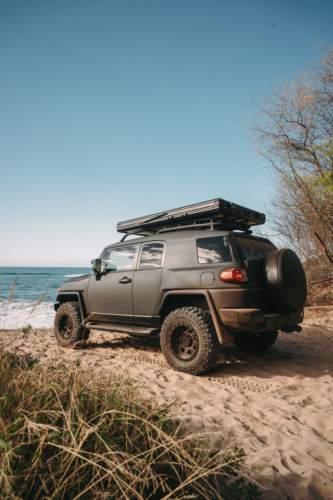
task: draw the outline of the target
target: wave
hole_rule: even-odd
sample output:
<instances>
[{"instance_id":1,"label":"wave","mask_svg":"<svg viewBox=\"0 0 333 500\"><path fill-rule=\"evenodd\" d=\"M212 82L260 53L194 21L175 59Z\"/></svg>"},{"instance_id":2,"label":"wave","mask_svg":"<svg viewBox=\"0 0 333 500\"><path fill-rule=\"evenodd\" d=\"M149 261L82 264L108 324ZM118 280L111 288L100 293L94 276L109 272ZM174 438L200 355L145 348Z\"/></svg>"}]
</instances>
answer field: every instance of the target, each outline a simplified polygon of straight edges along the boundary
<instances>
[{"instance_id":1,"label":"wave","mask_svg":"<svg viewBox=\"0 0 333 500\"><path fill-rule=\"evenodd\" d=\"M16 273L1 273L0 271L0 275L15 276L22 276L26 275L33 276L57 276L72 277L81 276L82 274L65 275L64 272L60 273L32 273L28 272Z\"/></svg>"},{"instance_id":2,"label":"wave","mask_svg":"<svg viewBox=\"0 0 333 500\"><path fill-rule=\"evenodd\" d=\"M24 300L12 300L8 308L8 312L5 325L6 329L23 328L25 325L30 324L35 328L42 327L52 327L53 325L55 313L53 303L49 302L43 302L36 307L32 314L30 314L35 302ZM0 328L4 327L5 316L8 300L0 300Z\"/></svg>"},{"instance_id":3,"label":"wave","mask_svg":"<svg viewBox=\"0 0 333 500\"><path fill-rule=\"evenodd\" d=\"M6 275L11 276L9 275L16 276L26 275L37 276L60 276L64 274L62 273L37 273L23 272L19 273L15 272L13 273L9 272L7 273L0 273L0 275Z\"/></svg>"},{"instance_id":4,"label":"wave","mask_svg":"<svg viewBox=\"0 0 333 500\"><path fill-rule=\"evenodd\" d=\"M63 276L67 278L74 277L83 276L81 275L83 274L74 274L70 275L65 275Z\"/></svg>"}]
</instances>

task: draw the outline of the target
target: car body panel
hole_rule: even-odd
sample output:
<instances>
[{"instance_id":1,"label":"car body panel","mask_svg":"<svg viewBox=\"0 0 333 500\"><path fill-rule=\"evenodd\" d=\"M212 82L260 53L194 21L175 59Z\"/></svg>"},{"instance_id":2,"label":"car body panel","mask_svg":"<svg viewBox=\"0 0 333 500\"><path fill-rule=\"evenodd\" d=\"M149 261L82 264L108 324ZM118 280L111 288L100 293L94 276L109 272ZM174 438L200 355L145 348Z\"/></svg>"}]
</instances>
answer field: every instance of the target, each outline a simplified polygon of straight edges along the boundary
<instances>
[{"instance_id":1,"label":"car body panel","mask_svg":"<svg viewBox=\"0 0 333 500\"><path fill-rule=\"evenodd\" d=\"M252 238L242 233L218 230L197 229L176 231L134 238L107 246L100 255L101 259L107 249L138 245L131 270L120 270L74 278L63 283L61 288L64 294L73 291L79 292L87 316L98 322L103 322L159 326L168 310L166 305L173 297L175 304L180 296L183 304L186 294L211 313L221 343L232 342L234 330L244 325L251 331L260 331L269 315L274 315L276 324L301 322L303 317L277 317L267 294L263 260L246 262L244 253L236 237ZM237 251L233 254L238 259L230 262L199 263L196 242L200 238L209 238L227 235ZM161 267L141 270L139 266L142 245L150 242L162 242L165 246ZM245 268L248 278L248 282L223 282L220 278L221 271L232 268ZM130 283L119 283L120 279L126 277L130 279ZM240 310L238 315L232 314L234 309ZM64 296L60 293L57 300L61 301ZM222 310L228 310L225 315Z\"/></svg>"},{"instance_id":2,"label":"car body panel","mask_svg":"<svg viewBox=\"0 0 333 500\"><path fill-rule=\"evenodd\" d=\"M154 315L155 307L159 294L161 278L162 276L162 268L157 268L153 269L137 269L134 274L133 287L133 301L134 317L136 322L143 323L149 322L149 318Z\"/></svg>"},{"instance_id":3,"label":"car body panel","mask_svg":"<svg viewBox=\"0 0 333 500\"><path fill-rule=\"evenodd\" d=\"M97 319L105 321L112 321L112 319L123 322L129 321L133 321L133 302L132 297L134 270L121 270L119 271L112 271L101 275L98 281L94 275L89 279L88 295L89 313L92 320ZM121 283L120 281L126 278L130 280L128 283Z\"/></svg>"}]
</instances>

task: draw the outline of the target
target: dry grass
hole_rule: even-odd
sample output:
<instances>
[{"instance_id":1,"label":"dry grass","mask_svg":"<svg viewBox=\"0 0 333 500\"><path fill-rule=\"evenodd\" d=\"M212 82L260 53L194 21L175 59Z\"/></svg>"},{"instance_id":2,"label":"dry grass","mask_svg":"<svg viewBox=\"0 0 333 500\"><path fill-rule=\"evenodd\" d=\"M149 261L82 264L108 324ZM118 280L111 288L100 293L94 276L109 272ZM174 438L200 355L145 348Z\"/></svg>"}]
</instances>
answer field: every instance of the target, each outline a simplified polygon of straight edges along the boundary
<instances>
[{"instance_id":1,"label":"dry grass","mask_svg":"<svg viewBox=\"0 0 333 500\"><path fill-rule=\"evenodd\" d=\"M6 320L7 320L8 308L10 304L14 291L17 280L17 276L14 280L9 297L6 309L5 317L4 321L4 325L3 327L5 330Z\"/></svg>"},{"instance_id":2,"label":"dry grass","mask_svg":"<svg viewBox=\"0 0 333 500\"><path fill-rule=\"evenodd\" d=\"M47 291L43 293L33 306L27 317L27 321L32 314L35 309L42 301L44 297L45 297L48 292L49 291Z\"/></svg>"},{"instance_id":3,"label":"dry grass","mask_svg":"<svg viewBox=\"0 0 333 500\"><path fill-rule=\"evenodd\" d=\"M183 434L178 423L170 417L170 409L151 405L142 399L138 389L132 380L106 379L94 372L85 371L74 365L71 369L41 366L30 359L23 360L2 351L0 357L0 499L49 499L139 499L143 500L172 499L259 499L256 486L248 484L242 478L235 480L235 475L244 454L240 447L229 454L213 452L205 447L196 437Z\"/></svg>"},{"instance_id":4,"label":"dry grass","mask_svg":"<svg viewBox=\"0 0 333 500\"><path fill-rule=\"evenodd\" d=\"M333 281L325 281L320 283L315 283L308 287L307 292L307 296L306 307L321 306L333 306Z\"/></svg>"}]
</instances>

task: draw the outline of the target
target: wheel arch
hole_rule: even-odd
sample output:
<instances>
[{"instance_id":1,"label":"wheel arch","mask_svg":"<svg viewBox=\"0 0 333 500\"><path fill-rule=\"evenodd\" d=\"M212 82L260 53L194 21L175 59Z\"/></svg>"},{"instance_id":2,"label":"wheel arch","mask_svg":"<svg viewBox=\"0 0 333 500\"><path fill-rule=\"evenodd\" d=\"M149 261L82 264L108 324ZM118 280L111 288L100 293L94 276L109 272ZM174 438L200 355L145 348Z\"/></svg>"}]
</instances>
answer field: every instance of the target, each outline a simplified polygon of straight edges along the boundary
<instances>
[{"instance_id":1,"label":"wheel arch","mask_svg":"<svg viewBox=\"0 0 333 500\"><path fill-rule=\"evenodd\" d=\"M227 331L217 313L213 302L208 290L195 289L193 290L178 290L166 292L159 306L158 313L163 321L166 316L175 309L182 307L198 307L209 311L211 315L219 341L221 344L234 342L234 334Z\"/></svg>"},{"instance_id":2,"label":"wheel arch","mask_svg":"<svg viewBox=\"0 0 333 500\"><path fill-rule=\"evenodd\" d=\"M70 291L72 292L62 292L58 294L57 299L59 303L54 305L55 312L56 311L57 311L61 304L68 302L78 302L80 309L81 319L82 323L86 320L87 316L87 314L84 302L82 295L78 292Z\"/></svg>"}]
</instances>

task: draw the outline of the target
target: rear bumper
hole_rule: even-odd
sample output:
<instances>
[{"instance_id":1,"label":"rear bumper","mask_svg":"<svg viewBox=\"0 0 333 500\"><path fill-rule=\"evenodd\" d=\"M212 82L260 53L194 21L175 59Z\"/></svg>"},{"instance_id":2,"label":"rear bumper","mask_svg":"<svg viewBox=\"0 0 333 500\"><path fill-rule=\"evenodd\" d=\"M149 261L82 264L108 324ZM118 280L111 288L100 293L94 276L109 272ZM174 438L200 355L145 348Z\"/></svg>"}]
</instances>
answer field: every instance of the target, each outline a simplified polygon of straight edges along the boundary
<instances>
[{"instance_id":1,"label":"rear bumper","mask_svg":"<svg viewBox=\"0 0 333 500\"><path fill-rule=\"evenodd\" d=\"M297 325L303 321L304 312L300 312L287 315L275 314L264 314L258 309L223 309L219 309L219 314L222 321L225 326L236 331L249 331L258 332L276 330L288 332L293 331L293 327Z\"/></svg>"}]
</instances>

